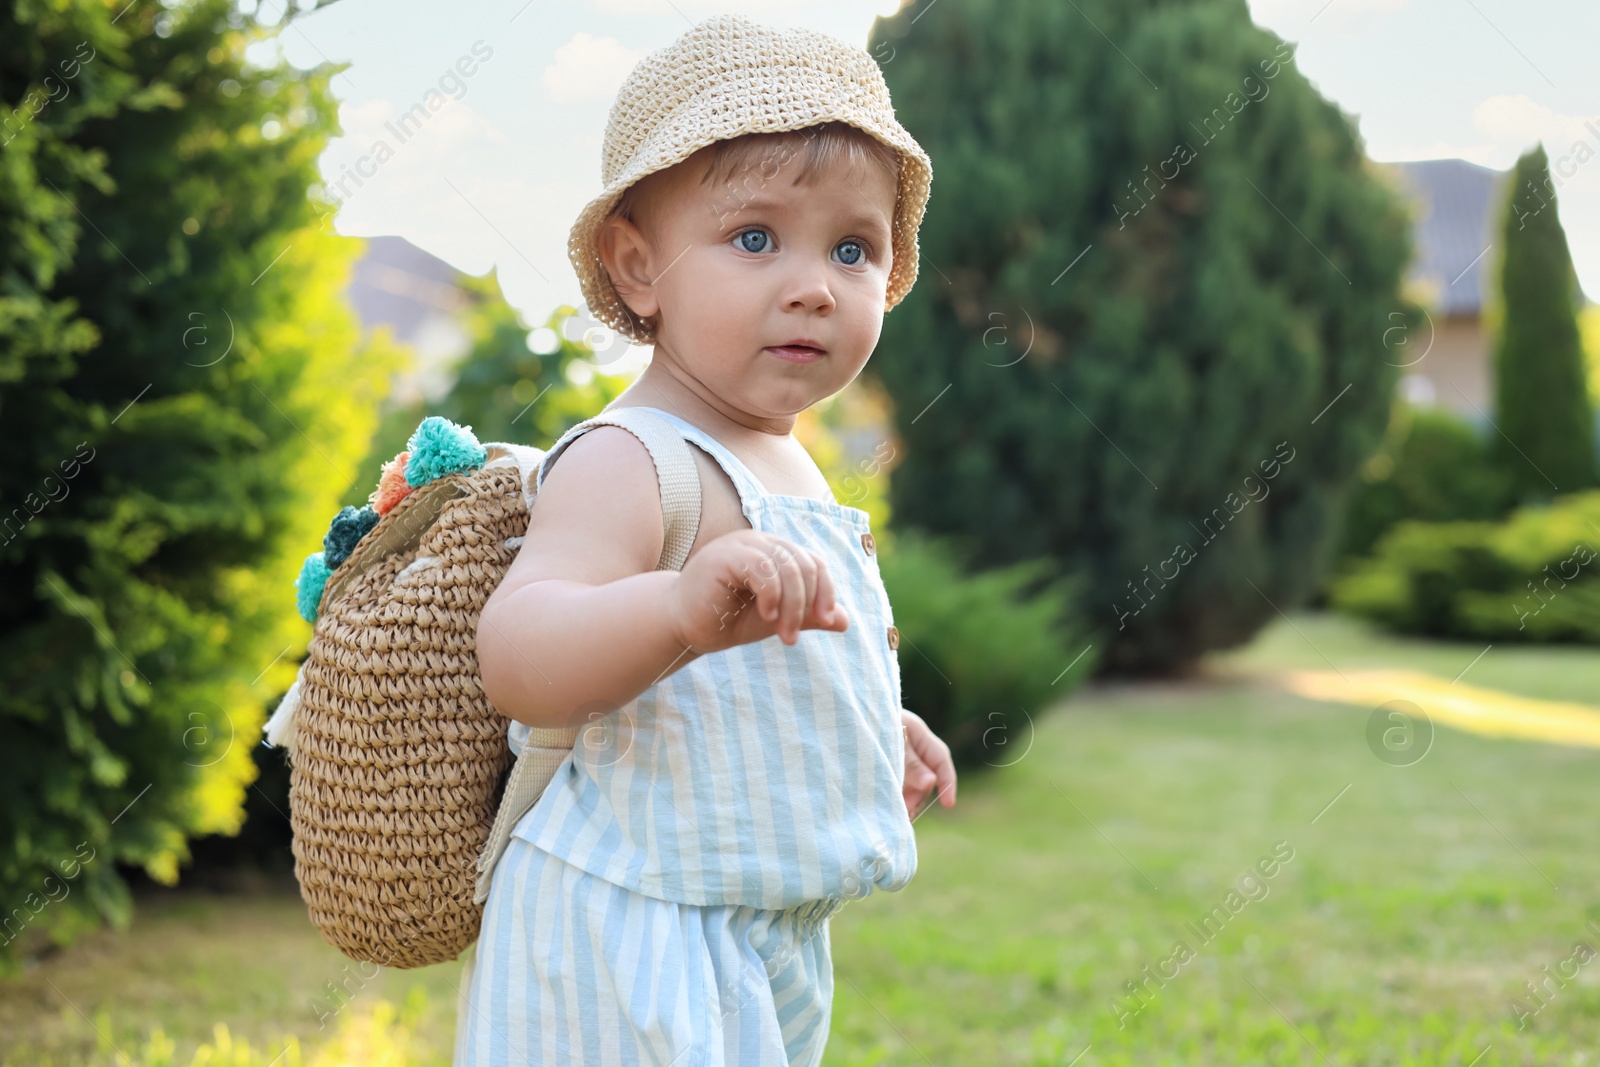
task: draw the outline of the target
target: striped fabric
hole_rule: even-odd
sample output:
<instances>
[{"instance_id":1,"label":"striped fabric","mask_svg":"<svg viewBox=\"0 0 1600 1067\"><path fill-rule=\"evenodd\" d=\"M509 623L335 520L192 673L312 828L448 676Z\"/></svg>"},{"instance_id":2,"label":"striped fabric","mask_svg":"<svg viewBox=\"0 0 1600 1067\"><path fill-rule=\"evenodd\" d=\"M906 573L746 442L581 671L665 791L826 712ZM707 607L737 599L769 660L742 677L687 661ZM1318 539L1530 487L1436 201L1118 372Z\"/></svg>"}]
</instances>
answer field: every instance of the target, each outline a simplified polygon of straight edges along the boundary
<instances>
[{"instance_id":1,"label":"striped fabric","mask_svg":"<svg viewBox=\"0 0 1600 1067\"><path fill-rule=\"evenodd\" d=\"M776 636L694 659L586 729L538 802L519 822L495 872L459 1007L455 1067L646 1064L680 1067L821 1063L834 994L828 920L849 899L905 887L916 870L915 839L902 797L904 740L892 618L864 511L832 502L769 494L734 455L690 422L659 412L730 474L750 523L823 556L851 623L844 633L804 630L792 648ZM513 748L528 730L512 726Z\"/></svg>"},{"instance_id":2,"label":"striped fabric","mask_svg":"<svg viewBox=\"0 0 1600 1067\"><path fill-rule=\"evenodd\" d=\"M454 1063L458 1067L606 1067L647 1064L676 1067L757 1067L820 1064L830 1028L833 982L827 916L726 905L700 907L649 898L599 879L520 839L513 839L495 872L480 935L461 991Z\"/></svg>"},{"instance_id":3,"label":"striped fabric","mask_svg":"<svg viewBox=\"0 0 1600 1067\"><path fill-rule=\"evenodd\" d=\"M898 656L889 643L893 617L869 537L869 515L860 509L804 497L769 494L738 458L708 434L675 415L654 409L721 464L739 491L745 516L753 526L821 554L851 621L847 632L803 630L792 647L776 636L700 657L670 674L627 705L594 721L513 834L608 882L659 899L699 905L730 904L782 910L827 897L841 902L880 890L896 891L908 884L916 868L915 839L903 801L904 749ZM527 732L512 725L514 747Z\"/></svg>"}]
</instances>

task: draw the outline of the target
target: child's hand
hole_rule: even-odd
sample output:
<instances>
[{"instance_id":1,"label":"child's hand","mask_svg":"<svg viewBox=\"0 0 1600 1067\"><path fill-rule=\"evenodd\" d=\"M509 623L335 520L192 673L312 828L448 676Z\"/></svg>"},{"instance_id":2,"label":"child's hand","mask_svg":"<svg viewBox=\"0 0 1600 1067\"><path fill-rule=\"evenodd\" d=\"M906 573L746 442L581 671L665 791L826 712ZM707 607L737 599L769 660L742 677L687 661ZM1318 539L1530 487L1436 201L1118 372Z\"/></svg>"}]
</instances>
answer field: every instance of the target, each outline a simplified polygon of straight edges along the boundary
<instances>
[{"instance_id":1,"label":"child's hand","mask_svg":"<svg viewBox=\"0 0 1600 1067\"><path fill-rule=\"evenodd\" d=\"M849 618L836 602L832 582L823 558L786 540L764 532L746 529L719 536L694 554L681 571L671 603L678 640L699 654L709 653L779 634L788 645L797 643L800 629L847 630Z\"/></svg>"},{"instance_id":2,"label":"child's hand","mask_svg":"<svg viewBox=\"0 0 1600 1067\"><path fill-rule=\"evenodd\" d=\"M949 808L956 803L956 775L948 746L932 732L921 717L902 707L902 718L905 735L905 770L903 794L909 816L914 819L920 815L922 806L936 783L940 787L940 803Z\"/></svg>"}]
</instances>

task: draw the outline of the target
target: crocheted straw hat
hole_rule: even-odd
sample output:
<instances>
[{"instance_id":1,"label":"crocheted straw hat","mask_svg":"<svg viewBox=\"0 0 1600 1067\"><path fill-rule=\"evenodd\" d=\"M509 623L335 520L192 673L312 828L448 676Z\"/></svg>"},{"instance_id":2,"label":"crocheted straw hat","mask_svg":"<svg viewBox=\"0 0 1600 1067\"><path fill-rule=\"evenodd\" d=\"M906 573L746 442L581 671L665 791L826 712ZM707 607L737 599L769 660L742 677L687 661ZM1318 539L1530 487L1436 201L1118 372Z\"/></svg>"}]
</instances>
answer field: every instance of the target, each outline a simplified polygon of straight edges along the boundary
<instances>
[{"instance_id":1,"label":"crocheted straw hat","mask_svg":"<svg viewBox=\"0 0 1600 1067\"><path fill-rule=\"evenodd\" d=\"M917 234L931 185L931 163L925 152L897 121L882 73L867 52L827 35L805 29L768 27L738 15L720 15L701 22L668 46L642 59L627 77L611 109L602 150L602 193L583 209L570 232L569 254L591 314L637 344L654 343L653 330L623 302L598 254L597 233L626 188L651 173L667 169L712 143L746 134L796 130L830 121L848 122L900 152L902 162L892 234L893 260L886 293L886 310L895 306L911 288L919 272Z\"/></svg>"}]
</instances>

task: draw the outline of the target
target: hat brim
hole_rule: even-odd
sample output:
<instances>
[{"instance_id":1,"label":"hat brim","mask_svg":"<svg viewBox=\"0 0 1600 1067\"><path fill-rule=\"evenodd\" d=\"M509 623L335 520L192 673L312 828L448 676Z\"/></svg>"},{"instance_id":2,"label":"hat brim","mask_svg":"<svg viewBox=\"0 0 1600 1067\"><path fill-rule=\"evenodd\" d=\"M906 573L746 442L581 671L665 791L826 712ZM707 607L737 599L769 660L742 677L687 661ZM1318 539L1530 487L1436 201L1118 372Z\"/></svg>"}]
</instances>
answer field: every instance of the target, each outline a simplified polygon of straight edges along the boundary
<instances>
[{"instance_id":1,"label":"hat brim","mask_svg":"<svg viewBox=\"0 0 1600 1067\"><path fill-rule=\"evenodd\" d=\"M917 279L920 256L918 233L931 188L931 163L925 152L898 123L889 124L860 115L851 116L849 102L762 124L759 128L718 129L716 97L709 97L662 127L666 133L703 125L703 134L668 145L643 144L628 167L580 212L569 233L568 252L590 314L637 345L652 345L656 339L651 325L631 310L615 287L598 251L598 232L627 189L647 175L663 171L686 160L696 152L716 142L748 134L789 132L831 121L845 121L899 152L901 162L895 209L891 227L892 262L886 290L885 313L906 297Z\"/></svg>"}]
</instances>

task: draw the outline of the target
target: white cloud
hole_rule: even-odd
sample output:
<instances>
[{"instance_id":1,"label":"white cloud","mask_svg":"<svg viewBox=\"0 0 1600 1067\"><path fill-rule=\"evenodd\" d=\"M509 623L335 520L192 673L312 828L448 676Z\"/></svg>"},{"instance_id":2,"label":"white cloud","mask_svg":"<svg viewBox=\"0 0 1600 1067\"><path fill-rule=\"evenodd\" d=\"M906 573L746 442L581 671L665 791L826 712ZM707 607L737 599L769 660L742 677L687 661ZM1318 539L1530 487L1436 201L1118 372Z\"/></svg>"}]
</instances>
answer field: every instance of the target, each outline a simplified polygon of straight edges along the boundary
<instances>
[{"instance_id":1,"label":"white cloud","mask_svg":"<svg viewBox=\"0 0 1600 1067\"><path fill-rule=\"evenodd\" d=\"M385 232L371 213L393 210L399 204L428 202L415 198L424 190L439 186L438 175L448 166L470 158L486 163L497 149L510 145L510 139L463 99L433 97L437 110L402 108L386 97L341 104L339 114L344 135L331 141L318 161L329 196L338 206L338 225L341 232Z\"/></svg>"},{"instance_id":2,"label":"white cloud","mask_svg":"<svg viewBox=\"0 0 1600 1067\"><path fill-rule=\"evenodd\" d=\"M1561 114L1525 95L1497 95L1485 99L1473 112L1473 122L1476 127L1504 145L1516 147L1518 154L1537 141L1544 141L1548 151L1558 154L1565 152L1577 142L1588 141L1593 149L1600 150L1600 114L1590 116Z\"/></svg>"},{"instance_id":3,"label":"white cloud","mask_svg":"<svg viewBox=\"0 0 1600 1067\"><path fill-rule=\"evenodd\" d=\"M1368 143L1369 155L1375 160L1387 162L1457 158L1495 169L1505 169L1508 165L1503 148L1497 144L1488 142L1472 144L1439 140L1419 142L1406 139L1402 142L1381 142L1374 140Z\"/></svg>"},{"instance_id":4,"label":"white cloud","mask_svg":"<svg viewBox=\"0 0 1600 1067\"><path fill-rule=\"evenodd\" d=\"M556 50L553 62L542 72L541 81L550 99L559 102L613 98L637 62L649 53L649 49L627 49L615 37L596 37L581 30Z\"/></svg>"},{"instance_id":5,"label":"white cloud","mask_svg":"<svg viewBox=\"0 0 1600 1067\"><path fill-rule=\"evenodd\" d=\"M1586 143L1590 148L1583 156L1600 156L1600 115L1578 115L1561 113L1526 96L1500 94L1483 99L1471 113L1472 125L1483 138L1470 143L1440 140L1369 145L1372 155L1384 160L1458 158L1501 170L1508 169L1518 157L1538 142L1542 142L1553 163L1572 154L1576 146Z\"/></svg>"}]
</instances>

